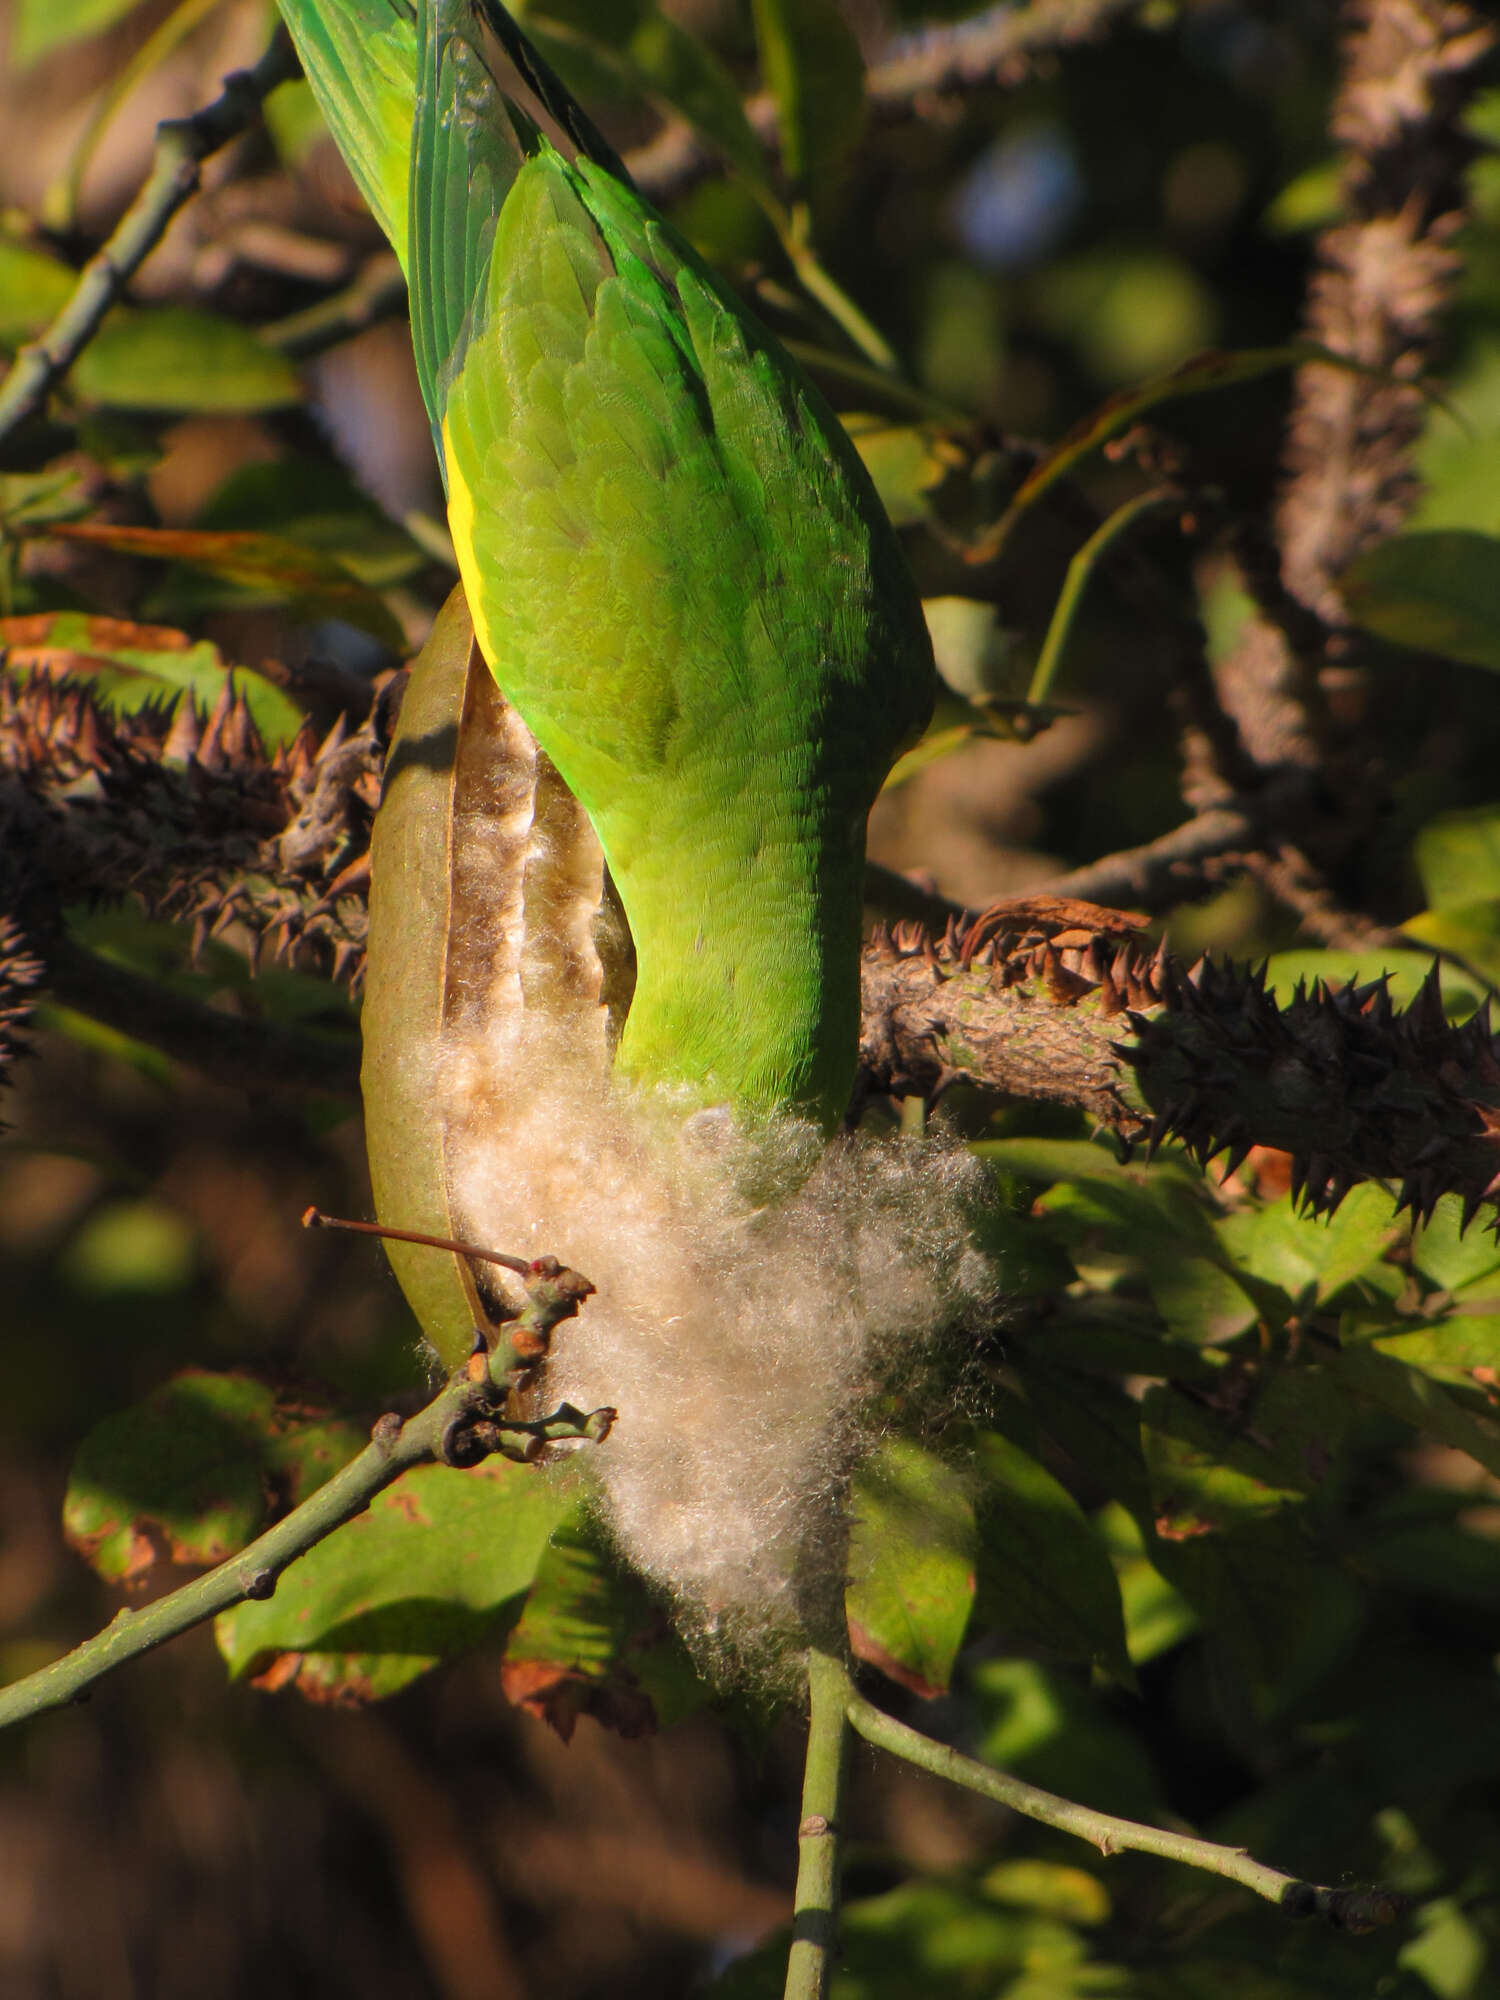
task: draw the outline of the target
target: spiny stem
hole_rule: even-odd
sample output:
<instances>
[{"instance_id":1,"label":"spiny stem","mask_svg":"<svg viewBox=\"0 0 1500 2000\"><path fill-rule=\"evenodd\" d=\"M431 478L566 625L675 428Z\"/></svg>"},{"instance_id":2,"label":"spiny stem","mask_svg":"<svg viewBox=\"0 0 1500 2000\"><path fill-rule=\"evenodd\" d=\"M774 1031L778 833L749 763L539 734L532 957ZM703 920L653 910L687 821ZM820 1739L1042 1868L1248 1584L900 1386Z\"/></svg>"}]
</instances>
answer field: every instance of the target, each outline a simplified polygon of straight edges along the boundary
<instances>
[{"instance_id":1,"label":"spiny stem","mask_svg":"<svg viewBox=\"0 0 1500 2000\"><path fill-rule=\"evenodd\" d=\"M148 254L161 241L172 218L197 190L202 162L251 126L272 88L301 74L297 58L285 30L278 27L267 49L253 69L228 75L220 98L188 119L164 121L158 128L152 172L108 241L82 270L68 303L42 336L22 346L0 392L0 439L41 408L48 394L73 365Z\"/></svg>"},{"instance_id":2,"label":"spiny stem","mask_svg":"<svg viewBox=\"0 0 1500 2000\"><path fill-rule=\"evenodd\" d=\"M842 1662L814 1648L808 1653L809 1725L799 1837L799 1865L795 1896L793 1929L784 2000L827 2000L837 1948L840 1818L849 1740L845 1713L850 1682Z\"/></svg>"},{"instance_id":3,"label":"spiny stem","mask_svg":"<svg viewBox=\"0 0 1500 2000\"><path fill-rule=\"evenodd\" d=\"M1294 1916L1323 1915L1340 1928L1361 1932L1392 1921L1405 1908L1406 1898L1374 1885L1334 1889L1311 1884L1254 1860L1247 1851L1108 1815L1050 1793L977 1762L895 1720L857 1693L845 1676L845 1712L854 1730L869 1742L941 1778L992 1799L1019 1814L1091 1842L1107 1857L1126 1850L1146 1853L1222 1877L1248 1889Z\"/></svg>"}]
</instances>

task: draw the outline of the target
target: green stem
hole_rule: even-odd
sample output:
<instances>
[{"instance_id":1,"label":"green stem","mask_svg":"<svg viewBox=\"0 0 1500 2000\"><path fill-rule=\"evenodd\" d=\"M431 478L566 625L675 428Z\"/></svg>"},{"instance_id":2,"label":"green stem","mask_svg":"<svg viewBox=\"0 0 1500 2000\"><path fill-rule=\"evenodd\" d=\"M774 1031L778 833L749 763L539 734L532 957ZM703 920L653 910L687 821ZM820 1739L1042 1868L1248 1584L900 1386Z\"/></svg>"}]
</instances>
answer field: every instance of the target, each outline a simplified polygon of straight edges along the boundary
<instances>
[{"instance_id":1,"label":"green stem","mask_svg":"<svg viewBox=\"0 0 1500 2000\"><path fill-rule=\"evenodd\" d=\"M951 430L966 432L973 426L972 415L899 377L818 344L782 335L780 344L811 372L824 374L863 390L910 413L914 417Z\"/></svg>"},{"instance_id":2,"label":"green stem","mask_svg":"<svg viewBox=\"0 0 1500 2000\"><path fill-rule=\"evenodd\" d=\"M975 1761L895 1720L857 1693L846 1679L846 1712L853 1729L867 1741L939 1777L991 1799L1021 1815L1091 1842L1107 1857L1126 1850L1149 1854L1220 1876L1297 1915L1321 1914L1347 1930L1365 1930L1393 1920L1405 1906L1405 1899L1379 1887L1359 1886L1337 1889L1316 1886L1254 1860L1247 1851L1105 1814L1045 1791Z\"/></svg>"},{"instance_id":3,"label":"green stem","mask_svg":"<svg viewBox=\"0 0 1500 2000\"><path fill-rule=\"evenodd\" d=\"M900 372L897 358L883 336L826 269L817 256L811 240L811 214L806 203L796 203L789 214L777 207L769 211L780 236L783 248L804 290L818 303L878 372L894 376Z\"/></svg>"},{"instance_id":4,"label":"green stem","mask_svg":"<svg viewBox=\"0 0 1500 2000\"><path fill-rule=\"evenodd\" d=\"M1055 679L1078 609L1095 565L1112 544L1141 517L1181 503L1182 495L1174 489L1153 489L1124 504L1109 516L1074 555L1055 606L1027 696L1028 706L1045 704Z\"/></svg>"},{"instance_id":5,"label":"green stem","mask_svg":"<svg viewBox=\"0 0 1500 2000\"><path fill-rule=\"evenodd\" d=\"M367 1507L375 1496L411 1467L432 1460L467 1466L495 1450L527 1458L526 1448L513 1449L501 1433L527 1438L597 1438L606 1434L612 1410L585 1415L565 1405L541 1421L521 1423L498 1416L491 1357L485 1364L471 1363L455 1372L435 1399L403 1424L390 1415L376 1423L370 1445L300 1506L228 1561L141 1610L122 1608L107 1628L48 1666L0 1690L0 1728L85 1698L95 1683L119 1667L243 1601L271 1597L279 1575L296 1559ZM529 1306L520 1321L545 1337L560 1318L571 1317L578 1300L593 1288L574 1274L543 1260L529 1267L537 1274L528 1284ZM511 1359L507 1345L499 1358Z\"/></svg>"},{"instance_id":6,"label":"green stem","mask_svg":"<svg viewBox=\"0 0 1500 2000\"><path fill-rule=\"evenodd\" d=\"M387 1423L377 1425L370 1445L298 1508L228 1561L141 1610L122 1608L108 1627L54 1663L0 1690L0 1728L80 1699L98 1681L118 1667L245 1600L270 1596L278 1576L293 1560L365 1508L380 1491L410 1467L435 1455L447 1424L467 1409L475 1390L466 1377L455 1377L431 1404L392 1433Z\"/></svg>"},{"instance_id":7,"label":"green stem","mask_svg":"<svg viewBox=\"0 0 1500 2000\"><path fill-rule=\"evenodd\" d=\"M158 128L152 173L107 243L83 268L68 303L43 335L21 347L0 392L0 439L40 409L50 391L69 370L150 251L160 242L170 221L198 188L202 162L251 126L270 90L300 74L296 55L284 29L278 28L254 69L227 76L220 98L188 119L164 121Z\"/></svg>"},{"instance_id":8,"label":"green stem","mask_svg":"<svg viewBox=\"0 0 1500 2000\"><path fill-rule=\"evenodd\" d=\"M793 1933L783 2000L827 2000L837 1948L840 1821L849 1739L845 1714L850 1684L845 1666L832 1656L813 1648L808 1654L809 1724L799 1836L799 1864L795 1896Z\"/></svg>"}]
</instances>

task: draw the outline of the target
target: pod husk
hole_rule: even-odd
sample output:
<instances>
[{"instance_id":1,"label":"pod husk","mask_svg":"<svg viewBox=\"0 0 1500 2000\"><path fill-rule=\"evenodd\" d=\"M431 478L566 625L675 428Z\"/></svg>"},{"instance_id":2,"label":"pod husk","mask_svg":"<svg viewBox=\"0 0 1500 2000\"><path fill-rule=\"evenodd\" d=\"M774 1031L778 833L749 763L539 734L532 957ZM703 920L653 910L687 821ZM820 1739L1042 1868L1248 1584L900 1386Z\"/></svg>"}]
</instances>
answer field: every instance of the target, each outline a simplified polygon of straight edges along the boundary
<instances>
[{"instance_id":1,"label":"pod husk","mask_svg":"<svg viewBox=\"0 0 1500 2000\"><path fill-rule=\"evenodd\" d=\"M609 903L601 853L588 820L497 686L478 651L462 589L454 590L413 666L387 765L382 803L374 825L362 1075L368 1156L377 1217L388 1225L453 1238L469 1234L451 1192L451 1152L462 1116L440 1085L440 1050L444 1033L485 1034L514 1008L541 1008L597 1041L601 1072L609 1059L609 999L628 998L629 972L616 966L608 979L597 941L601 913ZM450 1253L388 1241L385 1250L412 1310L443 1366L456 1367L473 1348L475 1329L493 1323L484 1292L490 1269ZM617 916L604 929L618 936Z\"/></svg>"}]
</instances>

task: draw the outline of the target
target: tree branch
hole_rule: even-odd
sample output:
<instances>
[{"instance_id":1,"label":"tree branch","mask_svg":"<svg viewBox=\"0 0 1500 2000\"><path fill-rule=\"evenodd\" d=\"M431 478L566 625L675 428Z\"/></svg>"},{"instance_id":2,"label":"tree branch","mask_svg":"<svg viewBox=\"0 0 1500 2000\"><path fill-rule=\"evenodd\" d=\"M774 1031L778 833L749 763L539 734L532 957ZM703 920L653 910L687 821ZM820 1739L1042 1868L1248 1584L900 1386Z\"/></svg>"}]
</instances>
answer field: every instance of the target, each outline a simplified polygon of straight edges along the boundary
<instances>
[{"instance_id":1,"label":"tree branch","mask_svg":"<svg viewBox=\"0 0 1500 2000\"><path fill-rule=\"evenodd\" d=\"M0 1690L0 1728L88 1697L95 1684L118 1667L247 1599L267 1599L273 1594L278 1577L294 1561L368 1506L375 1496L410 1467L430 1461L468 1468L495 1451L523 1459L535 1458L554 1438L602 1439L616 1414L611 1409L585 1414L566 1405L540 1421L522 1421L503 1414L508 1377L517 1367L531 1374L555 1325L574 1314L593 1287L576 1273L547 1258L527 1266L528 1305L500 1336L492 1352L478 1351L425 1408L402 1424L393 1414L377 1421L369 1445L290 1514L226 1562L141 1610L122 1608L108 1627L52 1664Z\"/></svg>"},{"instance_id":2,"label":"tree branch","mask_svg":"<svg viewBox=\"0 0 1500 2000\"><path fill-rule=\"evenodd\" d=\"M287 31L278 25L264 54L251 70L231 73L218 100L186 119L163 121L158 129L152 172L108 241L83 268L69 302L43 335L21 347L0 392L0 440L41 408L49 392L59 382L95 334L109 308L117 302L142 262L162 239L171 220L199 188L202 162L250 127L271 90L301 74Z\"/></svg>"},{"instance_id":3,"label":"tree branch","mask_svg":"<svg viewBox=\"0 0 1500 2000\"><path fill-rule=\"evenodd\" d=\"M1421 1213L1452 1189L1471 1207L1500 1198L1500 1068L1486 1019L1448 1027L1435 984L1405 1016L1396 1016L1382 987L1277 1005L1253 973L1205 964L1191 973L1143 943L1139 918L1095 906L1068 891L1156 905L1178 900L1207 869L1263 842L1248 812L1206 813L1163 839L969 918L897 879L876 888L948 926L941 934L908 920L864 950L862 1061L865 1091L931 1096L957 1080L1017 1098L1073 1105L1126 1139L1174 1135L1201 1155L1263 1143L1295 1154L1315 1206L1331 1207L1358 1180L1392 1178ZM254 946L358 977L363 952L369 818L378 792L379 721L315 746L310 735L269 759L229 694L214 717L189 729L160 715L108 716L80 688L0 679L0 913L13 915L35 957L55 957L58 996L222 1077L293 1062L307 1087L353 1089L352 1052L199 1008L54 950L70 903L136 895L158 914L191 920L202 933L233 921Z\"/></svg>"},{"instance_id":4,"label":"tree branch","mask_svg":"<svg viewBox=\"0 0 1500 2000\"><path fill-rule=\"evenodd\" d=\"M1141 0L1032 0L1024 8L1004 0L970 19L895 36L865 74L865 94L872 113L884 123L928 115L941 101L987 88L1012 87L1023 80L1035 57L1089 40L1105 32L1122 15L1138 11ZM721 165L719 155L686 124L673 120L652 141L626 155L625 164L638 189L659 203L680 195ZM758 139L773 154L780 146L776 103L770 92L759 92L744 101L745 114Z\"/></svg>"},{"instance_id":5,"label":"tree branch","mask_svg":"<svg viewBox=\"0 0 1500 2000\"><path fill-rule=\"evenodd\" d=\"M1320 1915L1341 1929L1362 1933L1391 1922L1407 1907L1407 1898L1378 1886L1318 1887L1255 1860L1244 1850L1115 1817L1059 1797L969 1758L903 1724L875 1706L847 1684L846 1712L853 1729L869 1743L952 1783L985 1796L1019 1814L1090 1842L1107 1858L1123 1850L1150 1854L1230 1880L1297 1917Z\"/></svg>"},{"instance_id":6,"label":"tree branch","mask_svg":"<svg viewBox=\"0 0 1500 2000\"><path fill-rule=\"evenodd\" d=\"M1177 1138L1204 1162L1226 1149L1234 1165L1254 1143L1294 1155L1294 1190L1316 1212L1333 1211L1351 1186L1369 1179L1397 1181L1401 1203L1425 1219L1445 1192L1459 1193L1469 1219L1483 1202L1500 1202L1500 1038L1491 1034L1487 1008L1456 1028L1444 1017L1436 968L1411 1009L1397 1015L1383 980L1331 994L1320 988L1279 1007L1258 974L1203 960L1190 973L1104 912L1061 903L1048 913L1045 897L999 905L936 941L913 925L874 938L864 957L861 1061L867 1089L930 1096L960 1081L1023 1099L1072 1105L1128 1140Z\"/></svg>"}]
</instances>

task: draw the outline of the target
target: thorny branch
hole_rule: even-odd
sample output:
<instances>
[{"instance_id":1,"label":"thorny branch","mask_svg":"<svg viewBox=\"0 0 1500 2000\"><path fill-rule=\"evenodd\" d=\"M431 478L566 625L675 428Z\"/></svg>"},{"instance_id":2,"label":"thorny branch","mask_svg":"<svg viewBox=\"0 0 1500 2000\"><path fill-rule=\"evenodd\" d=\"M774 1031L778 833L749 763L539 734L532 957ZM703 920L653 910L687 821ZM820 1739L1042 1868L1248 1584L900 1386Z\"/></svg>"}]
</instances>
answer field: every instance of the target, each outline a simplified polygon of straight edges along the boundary
<instances>
[{"instance_id":1,"label":"thorny branch","mask_svg":"<svg viewBox=\"0 0 1500 2000\"><path fill-rule=\"evenodd\" d=\"M863 955L863 1090L930 1096L959 1081L1014 1097L1073 1105L1125 1139L1177 1137L1201 1156L1265 1143L1294 1153L1312 1205L1330 1207L1358 1180L1392 1179L1421 1214L1451 1189L1472 1208L1500 1196L1500 1049L1482 1015L1459 1029L1445 1023L1436 983L1402 1016L1381 984L1277 1005L1254 973L1205 963L1191 972L1143 939L1140 918L1052 892L950 920L943 934L910 920L874 934ZM111 718L79 686L39 677L0 681L0 909L12 922L0 945L0 1032L14 1029L43 980L59 998L220 1077L262 1084L269 1075L338 1093L355 1089L354 1043L220 1015L90 959L67 940L60 913L72 903L133 896L154 913L190 921L201 939L228 928L251 951L359 981L363 957L368 849L389 700L383 695L359 730L339 723L320 746L309 731L268 758L239 696L228 687L205 723L188 707ZM1172 870L1233 849L1254 833L1229 813L1203 816L1172 837L1059 884L1124 901L1132 888L1171 890Z\"/></svg>"},{"instance_id":2,"label":"thorny branch","mask_svg":"<svg viewBox=\"0 0 1500 2000\"><path fill-rule=\"evenodd\" d=\"M1322 881L1362 840L1383 791L1358 727L1335 728L1324 691L1325 671L1337 666L1348 690L1358 642L1345 619L1337 578L1356 555L1398 528L1417 492L1411 454L1425 411L1415 381L1428 365L1459 264L1453 240L1463 218L1463 173L1475 149L1461 127L1461 114L1481 82L1480 63L1494 43L1496 30L1462 0L1348 0L1344 70L1331 125L1341 149L1345 218L1321 237L1303 327L1305 338L1364 364L1360 374L1310 363L1298 372L1285 456L1286 482L1276 511L1274 546L1242 541L1238 552L1257 610L1219 676L1220 692L1264 778L1282 793L1285 814L1306 824L1282 828L1302 851L1297 880L1285 884L1307 925L1330 942L1346 927Z\"/></svg>"},{"instance_id":3,"label":"thorny branch","mask_svg":"<svg viewBox=\"0 0 1500 2000\"><path fill-rule=\"evenodd\" d=\"M1446 1191L1461 1195L1466 1219L1500 1196L1500 1038L1491 1033L1488 1006L1457 1028L1444 1017L1436 967L1412 1007L1398 1014L1383 978L1332 993L1321 988L1279 1006L1258 974L1203 960L1189 971L1107 912L1040 898L1001 904L935 939L914 925L875 935L864 959L862 1061L868 1088L930 1095L961 1081L1022 1098L1069 1103L1128 1141L1178 1139L1203 1162L1227 1152L1231 1171L1255 1143L1292 1153L1294 1191L1316 1214L1334 1210L1352 1185L1371 1178L1398 1182L1401 1204L1425 1220Z\"/></svg>"}]
</instances>

